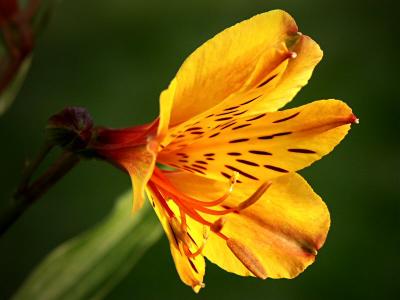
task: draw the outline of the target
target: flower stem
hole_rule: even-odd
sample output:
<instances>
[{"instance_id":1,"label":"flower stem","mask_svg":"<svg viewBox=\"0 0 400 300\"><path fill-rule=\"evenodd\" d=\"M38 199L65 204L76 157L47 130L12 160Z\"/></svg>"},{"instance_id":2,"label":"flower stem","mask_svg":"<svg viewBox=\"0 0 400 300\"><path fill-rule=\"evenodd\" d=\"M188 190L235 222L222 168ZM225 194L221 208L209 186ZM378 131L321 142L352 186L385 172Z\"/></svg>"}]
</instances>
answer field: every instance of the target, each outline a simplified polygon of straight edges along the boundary
<instances>
[{"instance_id":1,"label":"flower stem","mask_svg":"<svg viewBox=\"0 0 400 300\"><path fill-rule=\"evenodd\" d=\"M27 208L37 200L50 188L72 169L80 160L79 155L71 152L64 152L44 173L29 185L29 181L35 170L51 148L45 147L36 160L27 168L26 172L23 176L21 183L17 191L14 195L8 207L4 210L0 212L0 236L4 234L7 230L22 214Z\"/></svg>"},{"instance_id":2,"label":"flower stem","mask_svg":"<svg viewBox=\"0 0 400 300\"><path fill-rule=\"evenodd\" d=\"M42 148L34 161L27 161L25 170L24 171L18 188L16 193L19 193L26 189L34 173L44 159L53 147L54 145L50 143L46 143Z\"/></svg>"}]
</instances>

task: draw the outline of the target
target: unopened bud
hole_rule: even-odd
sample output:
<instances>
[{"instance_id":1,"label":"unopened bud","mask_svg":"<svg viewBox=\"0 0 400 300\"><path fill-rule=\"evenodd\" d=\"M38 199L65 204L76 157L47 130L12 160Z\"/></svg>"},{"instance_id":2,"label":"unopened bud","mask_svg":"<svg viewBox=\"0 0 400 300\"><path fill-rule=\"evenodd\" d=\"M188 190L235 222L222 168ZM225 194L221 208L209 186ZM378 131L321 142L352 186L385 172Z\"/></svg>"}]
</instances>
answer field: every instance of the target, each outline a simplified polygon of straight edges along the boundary
<instances>
[{"instance_id":1,"label":"unopened bud","mask_svg":"<svg viewBox=\"0 0 400 300\"><path fill-rule=\"evenodd\" d=\"M92 137L93 122L91 116L86 109L79 107L68 107L49 118L46 129L48 137L51 142L64 148L70 151L76 152L84 150L90 141Z\"/></svg>"}]
</instances>

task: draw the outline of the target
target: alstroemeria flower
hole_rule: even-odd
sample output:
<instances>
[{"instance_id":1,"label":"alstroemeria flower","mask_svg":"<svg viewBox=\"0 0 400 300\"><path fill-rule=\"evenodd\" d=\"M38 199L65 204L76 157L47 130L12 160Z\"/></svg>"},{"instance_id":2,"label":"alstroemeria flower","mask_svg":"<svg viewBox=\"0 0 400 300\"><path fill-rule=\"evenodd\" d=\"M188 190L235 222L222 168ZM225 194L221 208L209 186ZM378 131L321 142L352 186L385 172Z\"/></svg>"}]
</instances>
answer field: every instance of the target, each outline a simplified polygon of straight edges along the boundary
<instances>
[{"instance_id":1,"label":"alstroemeria flower","mask_svg":"<svg viewBox=\"0 0 400 300\"><path fill-rule=\"evenodd\" d=\"M276 10L261 14L225 30L204 44L188 57L167 89L160 95L160 117L149 125L119 130L102 129L97 132L97 144L92 147L106 159L127 171L131 176L134 188L134 211L142 207L145 190L169 239L171 251L180 278L197 292L202 287L205 270L205 257L225 270L244 276L255 276L261 278L293 278L313 262L318 251L324 243L330 224L329 210L320 198L296 171L308 166L328 153L342 140L356 119L351 110L345 103L337 100L321 100L296 108L279 111L306 84L322 55L320 48L312 39L300 33L294 20L284 11Z\"/></svg>"}]
</instances>

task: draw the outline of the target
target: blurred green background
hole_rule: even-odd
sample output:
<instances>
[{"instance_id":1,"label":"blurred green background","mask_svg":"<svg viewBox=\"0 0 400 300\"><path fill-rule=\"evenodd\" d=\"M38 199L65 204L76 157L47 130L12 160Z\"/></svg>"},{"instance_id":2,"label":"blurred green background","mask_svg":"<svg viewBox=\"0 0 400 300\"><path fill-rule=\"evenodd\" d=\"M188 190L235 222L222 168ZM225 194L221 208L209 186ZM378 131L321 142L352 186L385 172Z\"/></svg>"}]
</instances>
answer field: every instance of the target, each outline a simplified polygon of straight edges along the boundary
<instances>
[{"instance_id":1,"label":"blurred green background","mask_svg":"<svg viewBox=\"0 0 400 300\"><path fill-rule=\"evenodd\" d=\"M48 117L66 106L79 105L88 108L97 123L117 127L134 125L152 120L158 114L158 98L160 91L166 87L185 57L206 40L230 25L264 11L276 8L284 9L294 16L302 32L314 38L324 50L325 56L310 82L289 106L295 106L314 100L333 97L345 100L360 119L360 126L354 126L349 135L331 155L301 172L327 203L331 211L332 226L327 242L314 264L295 280L259 280L231 275L208 262L205 282L207 287L196 295L178 279L165 236L148 251L135 268L106 299L344 299L369 298L394 299L400 291L398 271L400 264L400 191L400 120L398 60L399 38L398 12L393 1L347 0L304 1L252 0L186 1L73 0L60 2L49 25L38 41L32 66L22 90L11 109L0 120L0 202L4 204L16 186L25 159L35 155L43 141L43 128ZM0 241L0 299L7 299L18 287L36 264L57 245L94 225L109 212L117 196L130 186L129 177L103 162L90 161L82 163L25 214Z\"/></svg>"}]
</instances>

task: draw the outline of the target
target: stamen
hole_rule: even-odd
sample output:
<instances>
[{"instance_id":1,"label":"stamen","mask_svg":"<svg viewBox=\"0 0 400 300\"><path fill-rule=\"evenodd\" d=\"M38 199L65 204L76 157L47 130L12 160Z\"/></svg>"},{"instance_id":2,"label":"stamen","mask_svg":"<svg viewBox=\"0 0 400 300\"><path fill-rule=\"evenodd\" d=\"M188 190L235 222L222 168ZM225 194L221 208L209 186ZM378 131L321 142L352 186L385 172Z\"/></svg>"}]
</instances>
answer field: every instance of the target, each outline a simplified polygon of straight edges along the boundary
<instances>
[{"instance_id":1,"label":"stamen","mask_svg":"<svg viewBox=\"0 0 400 300\"><path fill-rule=\"evenodd\" d=\"M182 231L187 232L187 228L186 215L183 209L181 207L180 209L181 225Z\"/></svg>"},{"instance_id":2,"label":"stamen","mask_svg":"<svg viewBox=\"0 0 400 300\"><path fill-rule=\"evenodd\" d=\"M252 251L240 242L234 239L228 239L226 243L229 248L232 252L243 264L247 269L257 277L263 279L267 279L267 274L262 264Z\"/></svg>"},{"instance_id":3,"label":"stamen","mask_svg":"<svg viewBox=\"0 0 400 300\"><path fill-rule=\"evenodd\" d=\"M238 172L234 171L232 177L230 179L230 185L229 192L232 193L234 188L234 186L237 182L240 176L240 174Z\"/></svg>"},{"instance_id":4,"label":"stamen","mask_svg":"<svg viewBox=\"0 0 400 300\"><path fill-rule=\"evenodd\" d=\"M252 205L258 201L261 197L267 190L271 185L273 183L270 181L263 183L249 198L242 202L237 206L237 210L242 210Z\"/></svg>"},{"instance_id":5,"label":"stamen","mask_svg":"<svg viewBox=\"0 0 400 300\"><path fill-rule=\"evenodd\" d=\"M187 245L190 243L190 239L186 233L186 231L183 231L181 227L181 223L178 221L176 217L171 217L173 218L170 218L169 222L173 231L174 231L175 235L178 239L180 241L185 245Z\"/></svg>"},{"instance_id":6,"label":"stamen","mask_svg":"<svg viewBox=\"0 0 400 300\"><path fill-rule=\"evenodd\" d=\"M205 246L208 239L208 231L206 226L203 226L203 241L201 246L193 253L190 250L188 244L184 244L183 247L186 256L193 258L201 254Z\"/></svg>"},{"instance_id":7,"label":"stamen","mask_svg":"<svg viewBox=\"0 0 400 300\"><path fill-rule=\"evenodd\" d=\"M230 208L222 210L217 210L211 209L204 207L197 207L196 209L202 212L212 215L225 215L233 212L237 212L237 208Z\"/></svg>"},{"instance_id":8,"label":"stamen","mask_svg":"<svg viewBox=\"0 0 400 300\"><path fill-rule=\"evenodd\" d=\"M154 171L155 176L153 176L151 180L156 184L164 189L172 195L170 196L178 196L188 202L195 205L197 208L197 205L206 206L214 206L220 204L226 200L233 191L234 187L238 180L239 176L240 176L238 172L234 172L230 180L230 186L228 192L219 198L213 201L201 201L190 197L185 195L176 189L164 174L156 168Z\"/></svg>"},{"instance_id":9,"label":"stamen","mask_svg":"<svg viewBox=\"0 0 400 300\"><path fill-rule=\"evenodd\" d=\"M267 190L272 182L266 182L260 185L256 191L245 200L234 207L227 207L221 210L211 209L210 207L222 204L232 193L240 175L239 172L234 172L229 178L229 187L227 192L218 199L211 201L204 201L193 198L179 191L164 173L156 167L149 183L149 185L161 206L168 212L170 225L175 237L180 243L180 248L188 258L193 258L201 254L206 244L210 230L216 235L226 241L232 251L245 265L255 275L262 278L266 276L263 271L262 266L260 267L256 258L249 250L239 243L232 240L221 232L227 219L222 216L213 222L209 221L203 217L203 213L208 215L223 216L232 213L237 213L241 210L245 209L257 202ZM196 244L190 237L188 231L187 216L203 225L203 242L199 248ZM174 213L169 207L167 201L173 201L178 207L180 220L176 217ZM193 244L197 247L195 252L190 251ZM247 259L245 264L243 261L246 255L250 255Z\"/></svg>"},{"instance_id":10,"label":"stamen","mask_svg":"<svg viewBox=\"0 0 400 300\"><path fill-rule=\"evenodd\" d=\"M223 227L226 222L226 218L224 217L220 217L222 218L217 219L212 225L210 229L215 233L219 232L221 231Z\"/></svg>"},{"instance_id":11,"label":"stamen","mask_svg":"<svg viewBox=\"0 0 400 300\"><path fill-rule=\"evenodd\" d=\"M148 185L156 197L155 197L161 205L167 212L170 218L171 218L175 215L169 207L164 198L161 194L157 188L157 186L150 181L149 181Z\"/></svg>"},{"instance_id":12,"label":"stamen","mask_svg":"<svg viewBox=\"0 0 400 300\"><path fill-rule=\"evenodd\" d=\"M270 181L263 183L249 198L242 202L236 207L232 208L228 208L224 210L215 210L204 207L199 207L197 208L198 210L208 214L215 215L223 215L228 214L232 212L237 212L241 210L245 209L250 206L257 202L270 186L273 183Z\"/></svg>"},{"instance_id":13,"label":"stamen","mask_svg":"<svg viewBox=\"0 0 400 300\"><path fill-rule=\"evenodd\" d=\"M208 239L209 235L209 227L203 226L203 239L206 240Z\"/></svg>"},{"instance_id":14,"label":"stamen","mask_svg":"<svg viewBox=\"0 0 400 300\"><path fill-rule=\"evenodd\" d=\"M205 288L205 284L202 282L198 281L192 285L192 288L197 294L201 288Z\"/></svg>"},{"instance_id":15,"label":"stamen","mask_svg":"<svg viewBox=\"0 0 400 300\"><path fill-rule=\"evenodd\" d=\"M177 204L179 206L192 218L200 223L211 227L212 223L206 220L197 213L196 210L184 203L181 199L177 198L173 198L173 199Z\"/></svg>"}]
</instances>

